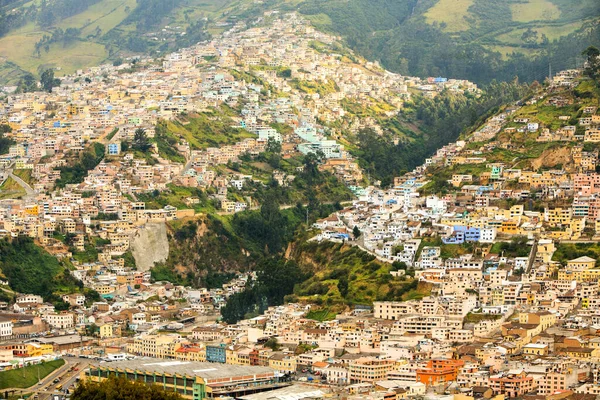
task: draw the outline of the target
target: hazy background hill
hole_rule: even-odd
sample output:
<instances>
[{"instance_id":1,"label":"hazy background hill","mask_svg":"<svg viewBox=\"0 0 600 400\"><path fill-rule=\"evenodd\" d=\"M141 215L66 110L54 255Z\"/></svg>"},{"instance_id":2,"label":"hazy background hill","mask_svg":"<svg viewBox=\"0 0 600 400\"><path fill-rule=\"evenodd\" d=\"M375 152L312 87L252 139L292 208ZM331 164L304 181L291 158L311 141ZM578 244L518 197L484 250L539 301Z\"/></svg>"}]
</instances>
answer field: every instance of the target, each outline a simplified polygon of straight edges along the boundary
<instances>
[{"instance_id":1,"label":"hazy background hill","mask_svg":"<svg viewBox=\"0 0 600 400\"><path fill-rule=\"evenodd\" d=\"M47 67L59 67L58 75L73 72L78 69L108 61L115 61L133 54L156 54L187 46L223 31L238 21L257 21L266 10L298 11L306 16L320 29L340 35L350 47L368 58L378 60L388 69L409 75L460 77L483 83L493 80L511 80L516 74L524 81L542 80L547 76L551 64L553 71L582 65L581 50L591 44L600 45L600 2L594 0L264 0L0 0L0 83L16 83L25 72L36 74Z\"/></svg>"}]
</instances>

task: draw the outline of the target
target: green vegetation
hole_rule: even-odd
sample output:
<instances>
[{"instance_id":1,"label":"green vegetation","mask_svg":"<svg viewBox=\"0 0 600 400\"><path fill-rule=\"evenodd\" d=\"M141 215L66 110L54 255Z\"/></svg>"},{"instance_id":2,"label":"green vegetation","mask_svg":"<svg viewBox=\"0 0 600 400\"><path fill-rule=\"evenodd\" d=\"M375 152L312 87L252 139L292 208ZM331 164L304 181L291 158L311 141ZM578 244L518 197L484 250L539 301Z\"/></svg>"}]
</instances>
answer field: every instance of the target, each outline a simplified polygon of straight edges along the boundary
<instances>
[{"instance_id":1,"label":"green vegetation","mask_svg":"<svg viewBox=\"0 0 600 400\"><path fill-rule=\"evenodd\" d=\"M142 382L133 381L123 377L115 378L114 376L99 383L88 380L80 382L70 398L76 400L93 400L97 399L112 400L136 400L140 399L155 400L183 400L183 398L179 393L167 390L160 386L156 385L148 385Z\"/></svg>"},{"instance_id":2,"label":"green vegetation","mask_svg":"<svg viewBox=\"0 0 600 400\"><path fill-rule=\"evenodd\" d=\"M490 250L490 253L495 254L502 254L507 257L528 257L531 250L531 246L527 245L527 238L523 236L517 236L512 238L510 242L496 242Z\"/></svg>"},{"instance_id":3,"label":"green vegetation","mask_svg":"<svg viewBox=\"0 0 600 400\"><path fill-rule=\"evenodd\" d=\"M116 134L119 130L119 128L115 128L107 135L106 140L108 141L112 140Z\"/></svg>"},{"instance_id":4,"label":"green vegetation","mask_svg":"<svg viewBox=\"0 0 600 400\"><path fill-rule=\"evenodd\" d=\"M33 240L28 237L19 237L11 240L6 239L0 240L0 272L8 280L10 288L21 293L29 293L41 295L46 301L50 301L56 304L63 303L58 294L72 293L83 289L83 283L72 276L69 272L67 264L58 260L40 247L34 244Z\"/></svg>"},{"instance_id":5,"label":"green vegetation","mask_svg":"<svg viewBox=\"0 0 600 400\"><path fill-rule=\"evenodd\" d=\"M231 296L228 300L226 306L221 309L221 314L224 321L228 323L234 323L244 318L249 314L262 314L268 306L283 304L284 298L287 294L291 293L297 281L303 278L302 272L295 261L271 258L264 258L259 262L255 268L257 275L257 280L244 290Z\"/></svg>"},{"instance_id":6,"label":"green vegetation","mask_svg":"<svg viewBox=\"0 0 600 400\"><path fill-rule=\"evenodd\" d=\"M68 184L77 184L82 182L86 176L88 171L93 169L101 162L104 157L105 151L104 145L96 142L89 146L81 154L70 154L69 166L62 167L60 168L61 176L56 182L56 187L63 188Z\"/></svg>"},{"instance_id":7,"label":"green vegetation","mask_svg":"<svg viewBox=\"0 0 600 400\"><path fill-rule=\"evenodd\" d=\"M0 127L0 155L8 153L10 146L14 144L15 142L11 139L4 136L7 132L8 133L12 132L12 128L7 124L1 124Z\"/></svg>"},{"instance_id":8,"label":"green vegetation","mask_svg":"<svg viewBox=\"0 0 600 400\"><path fill-rule=\"evenodd\" d=\"M9 176L0 187L0 199L13 199L20 198L26 195L26 191L22 188L20 184L11 177Z\"/></svg>"},{"instance_id":9,"label":"green vegetation","mask_svg":"<svg viewBox=\"0 0 600 400\"><path fill-rule=\"evenodd\" d=\"M563 265L566 265L567 261L583 256L587 256L597 260L600 259L600 243L559 243L553 256L552 260L557 261Z\"/></svg>"},{"instance_id":10,"label":"green vegetation","mask_svg":"<svg viewBox=\"0 0 600 400\"><path fill-rule=\"evenodd\" d=\"M186 160L184 156L178 152L178 151L175 147L179 141L167 130L167 124L163 121L159 121L155 129L155 135L154 139L157 144L159 155L164 158L172 161L181 163L185 163Z\"/></svg>"},{"instance_id":11,"label":"green vegetation","mask_svg":"<svg viewBox=\"0 0 600 400\"><path fill-rule=\"evenodd\" d=\"M332 320L336 318L337 313L333 312L328 308L324 308L320 309L312 309L307 313L306 318L311 319L313 319L322 322Z\"/></svg>"},{"instance_id":12,"label":"green vegetation","mask_svg":"<svg viewBox=\"0 0 600 400\"><path fill-rule=\"evenodd\" d=\"M349 47L370 59L381 60L385 67L406 75L460 77L483 83L499 80L508 81L516 74L524 81L541 80L546 74L550 62L556 70L573 67L582 48L598 44L598 17L600 11L595 0L582 0L575 4L568 0L411 0L394 2L379 0L273 0L262 2L213 0L209 1L115 0L52 0L47 2L20 2L15 6L0 7L0 56L5 56L10 62L2 67L12 72L7 74L0 73L0 79L17 80L26 72L36 74L47 68L61 66L61 73L68 73L110 59L117 62L131 53L164 53L199 42L223 31L217 23L255 20L268 10L278 9L283 12L297 10L319 28L341 36ZM146 34L158 32L165 25L181 28L160 32L161 40L152 40ZM274 17L268 17L262 23L268 23ZM339 54L352 55L340 49Z\"/></svg>"},{"instance_id":13,"label":"green vegetation","mask_svg":"<svg viewBox=\"0 0 600 400\"><path fill-rule=\"evenodd\" d=\"M333 0L329 1L309 0L301 3L299 9L319 28L342 36L350 47L367 58L380 60L386 68L406 75L460 77L482 84L494 81L511 81L516 74L523 81L541 80L546 76L549 62L557 70L574 67L582 48L600 43L598 17L600 10L594 0L585 0L574 4L566 0L441 0L391 2L376 0Z\"/></svg>"},{"instance_id":14,"label":"green vegetation","mask_svg":"<svg viewBox=\"0 0 600 400\"><path fill-rule=\"evenodd\" d=\"M339 89L334 81L330 80L327 82L323 83L319 81L302 81L295 79L289 81L290 85L299 91L304 93L311 94L318 93L322 97L328 94L334 93L340 90Z\"/></svg>"},{"instance_id":15,"label":"green vegetation","mask_svg":"<svg viewBox=\"0 0 600 400\"><path fill-rule=\"evenodd\" d=\"M0 372L0 389L15 388L28 388L38 383L38 375L40 379L42 379L65 364L64 359L60 359L46 362L36 365L31 365L23 368Z\"/></svg>"},{"instance_id":16,"label":"green vegetation","mask_svg":"<svg viewBox=\"0 0 600 400\"><path fill-rule=\"evenodd\" d=\"M165 140L170 137L177 140L182 139L187 140L192 148L197 149L211 147L218 147L224 145L237 143L245 138L257 137L246 130L239 128L234 128L235 123L232 119L228 117L223 109L216 109L212 112L210 112L181 116L177 121L168 121L166 124L166 129L159 124L157 128ZM167 151L164 147L162 151Z\"/></svg>"},{"instance_id":17,"label":"green vegetation","mask_svg":"<svg viewBox=\"0 0 600 400\"><path fill-rule=\"evenodd\" d=\"M417 97L413 104L408 104L398 118L399 123L410 122L417 123L422 133L420 135L413 133L413 139L394 142L395 138L388 129L385 135L380 135L370 130L363 130L357 135L358 149L353 152L359 159L360 165L378 179L382 180L382 185L387 186L392 182L393 178L423 163L424 159L444 145L454 140L461 134L478 125L495 112L501 105L518 100L526 93L528 88L515 82L509 83L491 83L480 97L475 97L467 95L457 95L446 91L433 99Z\"/></svg>"},{"instance_id":18,"label":"green vegetation","mask_svg":"<svg viewBox=\"0 0 600 400\"><path fill-rule=\"evenodd\" d=\"M427 295L427 287L418 288L418 282L409 277L404 279L393 277L390 273L392 266L378 260L373 256L355 247L341 243L323 242L307 242L296 246L293 256L307 273L307 279L298 283L294 290L294 299L319 304L337 309L345 305L362 304L370 305L374 300L403 300L408 297L417 298Z\"/></svg>"},{"instance_id":19,"label":"green vegetation","mask_svg":"<svg viewBox=\"0 0 600 400\"><path fill-rule=\"evenodd\" d=\"M463 323L473 323L475 324L485 320L489 320L494 321L499 319L503 316L501 315L493 314L477 313L469 312L464 318Z\"/></svg>"},{"instance_id":20,"label":"green vegetation","mask_svg":"<svg viewBox=\"0 0 600 400\"><path fill-rule=\"evenodd\" d=\"M160 191L156 190L148 193L141 193L137 195L137 200L146 202L146 209L160 209L167 205L173 206L179 209L187 209L192 208L198 212L214 212L216 208L214 201L208 199L206 192L196 188L182 186L178 186L173 184L168 184L166 190ZM189 197L197 197L200 203L189 206L185 203L185 199Z\"/></svg>"}]
</instances>

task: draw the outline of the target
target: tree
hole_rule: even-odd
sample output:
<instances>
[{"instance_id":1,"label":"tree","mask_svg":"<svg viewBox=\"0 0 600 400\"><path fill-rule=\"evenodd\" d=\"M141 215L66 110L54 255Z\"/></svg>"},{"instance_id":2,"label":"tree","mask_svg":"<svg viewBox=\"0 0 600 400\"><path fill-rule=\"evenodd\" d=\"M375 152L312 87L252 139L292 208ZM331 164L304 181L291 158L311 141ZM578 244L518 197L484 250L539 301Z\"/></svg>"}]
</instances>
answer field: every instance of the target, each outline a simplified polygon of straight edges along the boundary
<instances>
[{"instance_id":1,"label":"tree","mask_svg":"<svg viewBox=\"0 0 600 400\"><path fill-rule=\"evenodd\" d=\"M111 400L134 400L138 399L151 400L183 400L183 398L178 392L168 391L157 385L148 385L140 382L128 380L122 377L111 377L99 383L90 381L82 381L75 390L71 398L73 400L92 400L96 399Z\"/></svg>"},{"instance_id":2,"label":"tree","mask_svg":"<svg viewBox=\"0 0 600 400\"><path fill-rule=\"evenodd\" d=\"M37 83L35 77L30 73L26 73L19 81L19 82L17 86L17 92L21 93L22 92L31 92L36 90L37 88Z\"/></svg>"},{"instance_id":3,"label":"tree","mask_svg":"<svg viewBox=\"0 0 600 400\"><path fill-rule=\"evenodd\" d=\"M133 149L138 150L142 152L146 152L150 149L151 145L144 129L140 128L139 128L135 130L134 135L132 146Z\"/></svg>"},{"instance_id":4,"label":"tree","mask_svg":"<svg viewBox=\"0 0 600 400\"><path fill-rule=\"evenodd\" d=\"M392 271L407 270L408 267L406 263L402 261L394 261L392 264Z\"/></svg>"},{"instance_id":5,"label":"tree","mask_svg":"<svg viewBox=\"0 0 600 400\"><path fill-rule=\"evenodd\" d=\"M264 343L264 347L270 348L270 349L274 351L278 351L280 348L281 347L279 343L278 342L277 338L273 337L271 337Z\"/></svg>"},{"instance_id":6,"label":"tree","mask_svg":"<svg viewBox=\"0 0 600 400\"><path fill-rule=\"evenodd\" d=\"M355 239L357 239L361 236L361 232L359 228L357 227L359 226L354 226L353 231L353 235Z\"/></svg>"},{"instance_id":7,"label":"tree","mask_svg":"<svg viewBox=\"0 0 600 400\"><path fill-rule=\"evenodd\" d=\"M52 92L53 87L61 85L60 84L60 80L55 78L53 69L49 68L51 69L46 69L41 75L40 82L42 86L43 89L48 92Z\"/></svg>"},{"instance_id":8,"label":"tree","mask_svg":"<svg viewBox=\"0 0 600 400\"><path fill-rule=\"evenodd\" d=\"M586 57L586 64L584 72L586 75L593 79L596 79L600 77L600 50L594 46L590 46L581 53Z\"/></svg>"},{"instance_id":9,"label":"tree","mask_svg":"<svg viewBox=\"0 0 600 400\"><path fill-rule=\"evenodd\" d=\"M344 298L347 296L349 287L348 278L348 277L344 275L339 278L337 286L341 296Z\"/></svg>"},{"instance_id":10,"label":"tree","mask_svg":"<svg viewBox=\"0 0 600 400\"><path fill-rule=\"evenodd\" d=\"M15 142L11 139L4 136L4 133L9 133L13 130L12 129L9 125L6 124L0 125L0 154L4 154L9 152L9 150L10 146L14 144Z\"/></svg>"}]
</instances>

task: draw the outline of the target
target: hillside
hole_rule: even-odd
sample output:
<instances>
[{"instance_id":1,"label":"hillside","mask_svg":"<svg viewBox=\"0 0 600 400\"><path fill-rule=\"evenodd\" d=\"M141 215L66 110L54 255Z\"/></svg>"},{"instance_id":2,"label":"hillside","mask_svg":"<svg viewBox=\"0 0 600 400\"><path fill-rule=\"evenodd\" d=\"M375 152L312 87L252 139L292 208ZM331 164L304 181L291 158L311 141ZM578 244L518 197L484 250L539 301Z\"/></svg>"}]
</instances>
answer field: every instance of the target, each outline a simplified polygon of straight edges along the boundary
<instances>
[{"instance_id":1,"label":"hillside","mask_svg":"<svg viewBox=\"0 0 600 400\"><path fill-rule=\"evenodd\" d=\"M599 24L600 4L593 0L585 0L576 3L562 0L439 0L389 2L377 0L329 1L308 0L299 7L300 12L307 15L318 28L342 35L349 46L367 58L380 60L387 69L409 75L426 76L443 76L469 79L482 84L495 80L509 81L516 75L523 81L541 80L547 75L549 62L555 70L581 66L582 60L577 50L600 42Z\"/></svg>"},{"instance_id":2,"label":"hillside","mask_svg":"<svg viewBox=\"0 0 600 400\"><path fill-rule=\"evenodd\" d=\"M521 169L541 173L552 170L572 173L599 170L596 166L600 144L593 139L585 138L586 126L580 123L580 119L589 115L589 109L595 110L600 103L600 82L584 75L577 77L571 85L554 84L547 87L532 87L532 93L523 101L514 106L504 107L501 112L488 121L487 127L496 127L497 133L490 137L481 131L467 137L467 143L460 156L465 157L477 157L484 154L488 163L499 163L514 169ZM447 193L452 191L450 181L454 174L473 174L473 184L487 184L491 182L489 169L483 164L461 162L449 167L438 167L427 169L427 176L431 181L421 189L424 194ZM516 179L509 179L505 185L505 189L518 191L524 189L528 186ZM531 200L526 206L530 209L543 209L548 203ZM553 201L554 205L560 206L564 200L558 198ZM528 124L533 124L538 127L529 131Z\"/></svg>"},{"instance_id":3,"label":"hillside","mask_svg":"<svg viewBox=\"0 0 600 400\"><path fill-rule=\"evenodd\" d=\"M62 300L60 295L70 293L84 291L88 299L98 299L98 293L83 288L83 283L72 276L69 272L69 262L60 261L55 257L47 252L28 237L20 237L11 240L5 239L0 240L0 279L8 281L11 289L19 293L29 293L43 296L45 300L53 303L58 307L68 307Z\"/></svg>"},{"instance_id":4,"label":"hillside","mask_svg":"<svg viewBox=\"0 0 600 400\"><path fill-rule=\"evenodd\" d=\"M522 81L542 80L547 74L549 63L556 70L580 65L579 49L600 43L598 25L600 6L595 0L582 0L575 5L565 0L406 0L394 2L379 0L272 0L261 2L246 0L175 0L166 2L158 0L49 0L43 3L20 0L5 0L0 5L0 82L14 84L27 73L37 74L48 67L58 68L57 75L72 73L78 69L106 62L119 62L131 55L164 53L217 35L241 21L263 24L265 10L298 11L309 18L317 28L342 36L348 46L370 59L380 60L387 69L407 75L457 77L485 83L494 79L508 81L517 74Z\"/></svg>"}]
</instances>

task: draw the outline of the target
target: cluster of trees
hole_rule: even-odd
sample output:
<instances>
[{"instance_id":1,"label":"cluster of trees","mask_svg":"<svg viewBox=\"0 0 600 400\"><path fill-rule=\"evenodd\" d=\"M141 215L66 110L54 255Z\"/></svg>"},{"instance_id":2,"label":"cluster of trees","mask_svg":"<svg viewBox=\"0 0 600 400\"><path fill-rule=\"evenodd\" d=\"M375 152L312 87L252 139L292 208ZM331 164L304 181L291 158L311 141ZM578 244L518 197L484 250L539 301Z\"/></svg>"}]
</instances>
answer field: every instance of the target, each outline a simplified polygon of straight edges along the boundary
<instances>
[{"instance_id":1,"label":"cluster of trees","mask_svg":"<svg viewBox=\"0 0 600 400\"><path fill-rule=\"evenodd\" d=\"M492 249L492 251L498 254L502 254L509 257L525 257L529 255L530 251L530 246L527 245L528 239L524 236L514 236L510 242L498 242Z\"/></svg>"},{"instance_id":2,"label":"cluster of trees","mask_svg":"<svg viewBox=\"0 0 600 400\"><path fill-rule=\"evenodd\" d=\"M65 30L61 28L57 28L53 31L52 35L48 35L44 34L42 38L35 43L34 52L39 57L41 53L42 47L47 54L50 49L50 45L53 43L57 43L62 42L63 46L64 47L68 45L74 41L78 39L81 33L81 29L70 27Z\"/></svg>"},{"instance_id":3,"label":"cluster of trees","mask_svg":"<svg viewBox=\"0 0 600 400\"><path fill-rule=\"evenodd\" d=\"M19 293L30 293L43 296L45 300L60 304L62 300L53 293L57 290L67 293L77 291L83 288L82 282L76 279L69 273L68 269L53 256L34 244L32 238L20 236L11 240L7 239L0 240L0 270L8 281L11 288Z\"/></svg>"},{"instance_id":4,"label":"cluster of trees","mask_svg":"<svg viewBox=\"0 0 600 400\"><path fill-rule=\"evenodd\" d=\"M507 58L498 52L490 50L489 46L502 45L494 33L519 24L512 22L511 2L494 0L474 2L469 9L469 15L465 19L470 28L461 32L445 32L446 23L429 24L422 16L436 2L426 1L340 0L325 1L309 0L299 5L300 12L309 15L326 14L330 20L317 19L316 26L342 35L349 46L367 58L381 60L386 68L405 75L420 76L442 76L468 79L482 84L497 80L509 81L517 74L522 81L542 80L546 75L549 63L557 70L574 67L581 48L590 44L600 45L599 22L591 22L583 29L553 41L542 35L539 41L536 31L527 31L523 38L526 47L535 47L538 51L532 56L519 53L510 54ZM560 4L562 20L577 21L591 15L598 15L598 9L592 0L575 7L566 3Z\"/></svg>"},{"instance_id":5,"label":"cluster of trees","mask_svg":"<svg viewBox=\"0 0 600 400\"><path fill-rule=\"evenodd\" d=\"M160 24L163 18L182 3L182 0L172 0L168 1L160 0L137 0L137 6L129 15L126 19L126 22L131 22L136 23L138 31L145 31Z\"/></svg>"},{"instance_id":6,"label":"cluster of trees","mask_svg":"<svg viewBox=\"0 0 600 400\"><path fill-rule=\"evenodd\" d=\"M144 129L142 128L137 128L134 133L134 138L131 147L135 150L139 151L143 153L147 152L152 146L148 137Z\"/></svg>"},{"instance_id":7,"label":"cluster of trees","mask_svg":"<svg viewBox=\"0 0 600 400\"><path fill-rule=\"evenodd\" d=\"M76 15L86 10L92 5L97 3L101 0L43 0L39 6L37 21L42 28L46 28L53 25L57 21Z\"/></svg>"},{"instance_id":8,"label":"cluster of trees","mask_svg":"<svg viewBox=\"0 0 600 400\"><path fill-rule=\"evenodd\" d=\"M1 124L0 127L0 154L4 154L8 153L10 146L14 144L15 142L11 139L10 138L3 136L7 133L8 133L12 132L12 128L7 124Z\"/></svg>"},{"instance_id":9,"label":"cluster of trees","mask_svg":"<svg viewBox=\"0 0 600 400\"><path fill-rule=\"evenodd\" d=\"M244 318L249 313L254 313L261 314L270 306L283 304L284 297L292 292L296 283L304 279L303 273L295 261L278 258L265 258L256 266L257 278L256 282L250 282L248 286L242 292L232 295L221 312L224 321L228 323L235 323Z\"/></svg>"},{"instance_id":10,"label":"cluster of trees","mask_svg":"<svg viewBox=\"0 0 600 400\"><path fill-rule=\"evenodd\" d=\"M503 82L499 83L493 82L485 88L481 96L462 95L449 92L444 92L433 99L422 97L417 97L412 105L408 104L399 116L399 122L406 120L417 123L423 131L421 135L414 134L410 140L399 141L395 145L395 138L388 134L380 135L369 129L359 132L357 138L359 142L359 150L356 154L362 166L386 186L392 182L393 178L423 163L425 159L442 146L457 139L460 133L482 122L487 117L497 111L499 106L519 100L528 92L528 86L520 85L516 80L510 83Z\"/></svg>"},{"instance_id":11,"label":"cluster of trees","mask_svg":"<svg viewBox=\"0 0 600 400\"><path fill-rule=\"evenodd\" d=\"M178 144L178 140L168 131L166 123L163 121L159 121L156 126L155 131L155 135L154 139L156 142L159 154L164 158L171 160L176 162L185 163L185 157L177 151L176 145Z\"/></svg>"},{"instance_id":12,"label":"cluster of trees","mask_svg":"<svg viewBox=\"0 0 600 400\"><path fill-rule=\"evenodd\" d=\"M71 165L60 167L61 177L56 182L56 187L63 188L68 184L77 184L82 182L87 175L88 171L93 169L103 160L105 153L105 147L100 143L93 143L92 145L85 149L81 155Z\"/></svg>"},{"instance_id":13,"label":"cluster of trees","mask_svg":"<svg viewBox=\"0 0 600 400\"><path fill-rule=\"evenodd\" d=\"M590 46L585 50L584 50L582 54L586 59L586 65L584 71L586 75L595 80L600 78L600 50L596 47Z\"/></svg>"},{"instance_id":14,"label":"cluster of trees","mask_svg":"<svg viewBox=\"0 0 600 400\"><path fill-rule=\"evenodd\" d=\"M50 68L41 73L40 82L43 90L48 92L52 92L53 87L60 86L61 81L60 80L60 79L54 77L54 70Z\"/></svg>"},{"instance_id":15,"label":"cluster of trees","mask_svg":"<svg viewBox=\"0 0 600 400\"><path fill-rule=\"evenodd\" d=\"M279 169L281 165L281 159L282 159L281 155L282 147L281 145L282 144L271 138L269 138L267 143L265 151L257 156L257 160L267 162L271 167L275 169Z\"/></svg>"},{"instance_id":16,"label":"cluster of trees","mask_svg":"<svg viewBox=\"0 0 600 400\"><path fill-rule=\"evenodd\" d=\"M37 19L38 8L35 2L31 2L25 6L26 5L21 5L18 7L12 3L21 2L20 0L2 0L0 3L0 37L4 36L14 29L20 28L28 22Z\"/></svg>"},{"instance_id":17,"label":"cluster of trees","mask_svg":"<svg viewBox=\"0 0 600 400\"><path fill-rule=\"evenodd\" d=\"M76 400L95 400L99 399L108 400L183 400L183 398L178 392L168 391L157 385L147 385L144 383L129 380L123 377L112 377L99 383L87 380L80 382L70 398Z\"/></svg>"},{"instance_id":18,"label":"cluster of trees","mask_svg":"<svg viewBox=\"0 0 600 400\"><path fill-rule=\"evenodd\" d=\"M22 93L31 92L39 90L38 82L33 74L29 73L25 73L18 83L16 93ZM60 85L61 81L57 78L55 78L53 69L50 68L43 71L40 77L39 85L41 85L42 89L48 92L51 92L53 88Z\"/></svg>"},{"instance_id":19,"label":"cluster of trees","mask_svg":"<svg viewBox=\"0 0 600 400\"><path fill-rule=\"evenodd\" d=\"M264 254L276 254L282 251L285 245L292 239L294 231L299 221L298 217L289 213L285 213L280 210L280 203L278 197L275 192L270 192L265 197L261 206L260 211L251 211L244 213L235 214L232 221L233 226L236 232L243 238L249 242L255 243L255 247L258 252L264 251Z\"/></svg>"}]
</instances>

